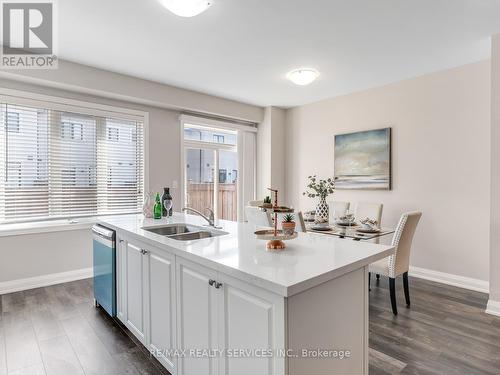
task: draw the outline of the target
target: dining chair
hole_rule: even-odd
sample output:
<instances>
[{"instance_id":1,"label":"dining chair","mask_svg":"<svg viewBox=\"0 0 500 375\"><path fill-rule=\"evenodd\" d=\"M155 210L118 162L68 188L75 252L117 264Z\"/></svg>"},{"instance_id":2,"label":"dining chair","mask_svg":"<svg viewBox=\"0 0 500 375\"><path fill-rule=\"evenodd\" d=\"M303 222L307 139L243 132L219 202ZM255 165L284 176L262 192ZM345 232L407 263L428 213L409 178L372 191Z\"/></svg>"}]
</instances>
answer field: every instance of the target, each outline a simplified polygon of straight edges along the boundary
<instances>
[{"instance_id":1,"label":"dining chair","mask_svg":"<svg viewBox=\"0 0 500 375\"><path fill-rule=\"evenodd\" d=\"M410 253L412 242L417 225L422 215L422 212L410 212L402 215L400 219L392 240L392 244L395 248L395 253L387 258L378 261L369 265L369 287L372 272L376 274L378 280L381 274L389 278L390 295L393 314L397 316L397 310L395 288L395 280L397 276L403 275L403 284L406 303L408 308L410 305L410 301L408 281L408 277Z\"/></svg>"},{"instance_id":2,"label":"dining chair","mask_svg":"<svg viewBox=\"0 0 500 375\"><path fill-rule=\"evenodd\" d=\"M328 202L329 210L329 219L330 223L331 223L335 222L337 218L346 214L350 207L350 203L348 202L336 201L330 201Z\"/></svg>"},{"instance_id":3,"label":"dining chair","mask_svg":"<svg viewBox=\"0 0 500 375\"><path fill-rule=\"evenodd\" d=\"M251 206L245 206L245 213L246 221L255 225L261 226L272 227L273 223L271 216L268 212L264 211L257 207Z\"/></svg>"},{"instance_id":4,"label":"dining chair","mask_svg":"<svg viewBox=\"0 0 500 375\"><path fill-rule=\"evenodd\" d=\"M305 221L303 215L304 214L301 211L291 214L294 215L296 224L295 231L298 232L306 232L306 228ZM281 213L279 214L278 215L278 228L280 229L282 228L281 224L285 215L287 215L285 213ZM272 216L271 219L272 221Z\"/></svg>"},{"instance_id":5,"label":"dining chair","mask_svg":"<svg viewBox=\"0 0 500 375\"><path fill-rule=\"evenodd\" d=\"M383 204L375 203L360 202L356 204L354 215L358 222L367 218L377 221L379 228L381 225L382 214L383 208Z\"/></svg>"},{"instance_id":6,"label":"dining chair","mask_svg":"<svg viewBox=\"0 0 500 375\"><path fill-rule=\"evenodd\" d=\"M256 207L264 205L263 204L263 200L252 200L248 202L248 206Z\"/></svg>"}]
</instances>

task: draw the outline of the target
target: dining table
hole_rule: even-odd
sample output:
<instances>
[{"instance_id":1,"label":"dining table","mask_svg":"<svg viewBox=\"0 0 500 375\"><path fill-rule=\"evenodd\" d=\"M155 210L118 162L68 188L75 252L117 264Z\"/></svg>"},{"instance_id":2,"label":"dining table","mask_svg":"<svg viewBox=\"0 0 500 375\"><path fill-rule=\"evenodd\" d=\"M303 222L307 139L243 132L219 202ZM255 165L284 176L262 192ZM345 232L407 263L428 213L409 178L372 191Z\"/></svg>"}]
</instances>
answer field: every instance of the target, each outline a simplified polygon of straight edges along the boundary
<instances>
[{"instance_id":1,"label":"dining table","mask_svg":"<svg viewBox=\"0 0 500 375\"><path fill-rule=\"evenodd\" d=\"M376 239L388 235L392 234L396 231L394 229L386 228L381 228L375 232L368 232L363 230L361 224L355 223L348 226L344 226L337 224L332 224L320 230L314 229L315 225L313 222L308 223L306 221L306 228L307 232L318 233L326 235L330 235L335 236L342 238L351 239L356 241Z\"/></svg>"}]
</instances>

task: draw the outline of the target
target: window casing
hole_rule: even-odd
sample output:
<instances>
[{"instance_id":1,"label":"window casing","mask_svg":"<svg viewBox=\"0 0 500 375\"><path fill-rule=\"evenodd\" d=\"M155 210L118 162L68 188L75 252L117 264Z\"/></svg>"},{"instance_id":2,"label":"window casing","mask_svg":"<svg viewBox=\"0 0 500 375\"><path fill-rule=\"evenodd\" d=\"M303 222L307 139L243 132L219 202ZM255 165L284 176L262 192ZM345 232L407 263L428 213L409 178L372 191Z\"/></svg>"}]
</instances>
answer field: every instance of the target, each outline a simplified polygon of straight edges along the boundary
<instances>
[{"instance_id":1,"label":"window casing","mask_svg":"<svg viewBox=\"0 0 500 375\"><path fill-rule=\"evenodd\" d=\"M8 100L0 100L0 223L68 218L109 214L140 212L143 200L144 182L144 124L143 117L104 111L93 111L87 107L62 105L32 100L18 100L9 96ZM113 134L112 139L108 139L109 132Z\"/></svg>"}]
</instances>

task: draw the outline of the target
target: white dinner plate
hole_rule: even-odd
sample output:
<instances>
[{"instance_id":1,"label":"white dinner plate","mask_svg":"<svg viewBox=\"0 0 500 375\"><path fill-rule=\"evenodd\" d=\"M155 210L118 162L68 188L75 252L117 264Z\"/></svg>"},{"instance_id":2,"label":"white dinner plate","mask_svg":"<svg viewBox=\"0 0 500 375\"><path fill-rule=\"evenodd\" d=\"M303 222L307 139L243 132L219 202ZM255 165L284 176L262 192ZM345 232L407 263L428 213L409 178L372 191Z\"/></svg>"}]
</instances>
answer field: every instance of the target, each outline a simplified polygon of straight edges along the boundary
<instances>
[{"instance_id":1,"label":"white dinner plate","mask_svg":"<svg viewBox=\"0 0 500 375\"><path fill-rule=\"evenodd\" d=\"M367 234L379 233L381 230L377 228L372 229L362 228L358 228L355 230L361 233L369 233Z\"/></svg>"},{"instance_id":2,"label":"white dinner plate","mask_svg":"<svg viewBox=\"0 0 500 375\"><path fill-rule=\"evenodd\" d=\"M323 225L315 225L311 226L311 229L317 231L331 231L332 229L332 227Z\"/></svg>"}]
</instances>

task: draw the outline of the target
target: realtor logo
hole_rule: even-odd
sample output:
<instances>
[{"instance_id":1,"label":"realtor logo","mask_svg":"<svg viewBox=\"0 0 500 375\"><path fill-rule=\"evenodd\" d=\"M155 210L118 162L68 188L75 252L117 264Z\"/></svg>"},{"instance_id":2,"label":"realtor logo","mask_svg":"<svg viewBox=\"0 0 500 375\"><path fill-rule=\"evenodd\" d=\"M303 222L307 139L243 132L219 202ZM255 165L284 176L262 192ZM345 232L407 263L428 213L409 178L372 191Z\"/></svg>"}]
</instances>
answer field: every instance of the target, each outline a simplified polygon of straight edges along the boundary
<instances>
[{"instance_id":1,"label":"realtor logo","mask_svg":"<svg viewBox=\"0 0 500 375\"><path fill-rule=\"evenodd\" d=\"M54 29L55 22L54 11L55 5L53 1L33 2L27 3L14 0L4 0L2 3L2 38L3 44L2 49L1 68L26 69L52 69L57 68L57 57L55 56Z\"/></svg>"}]
</instances>

